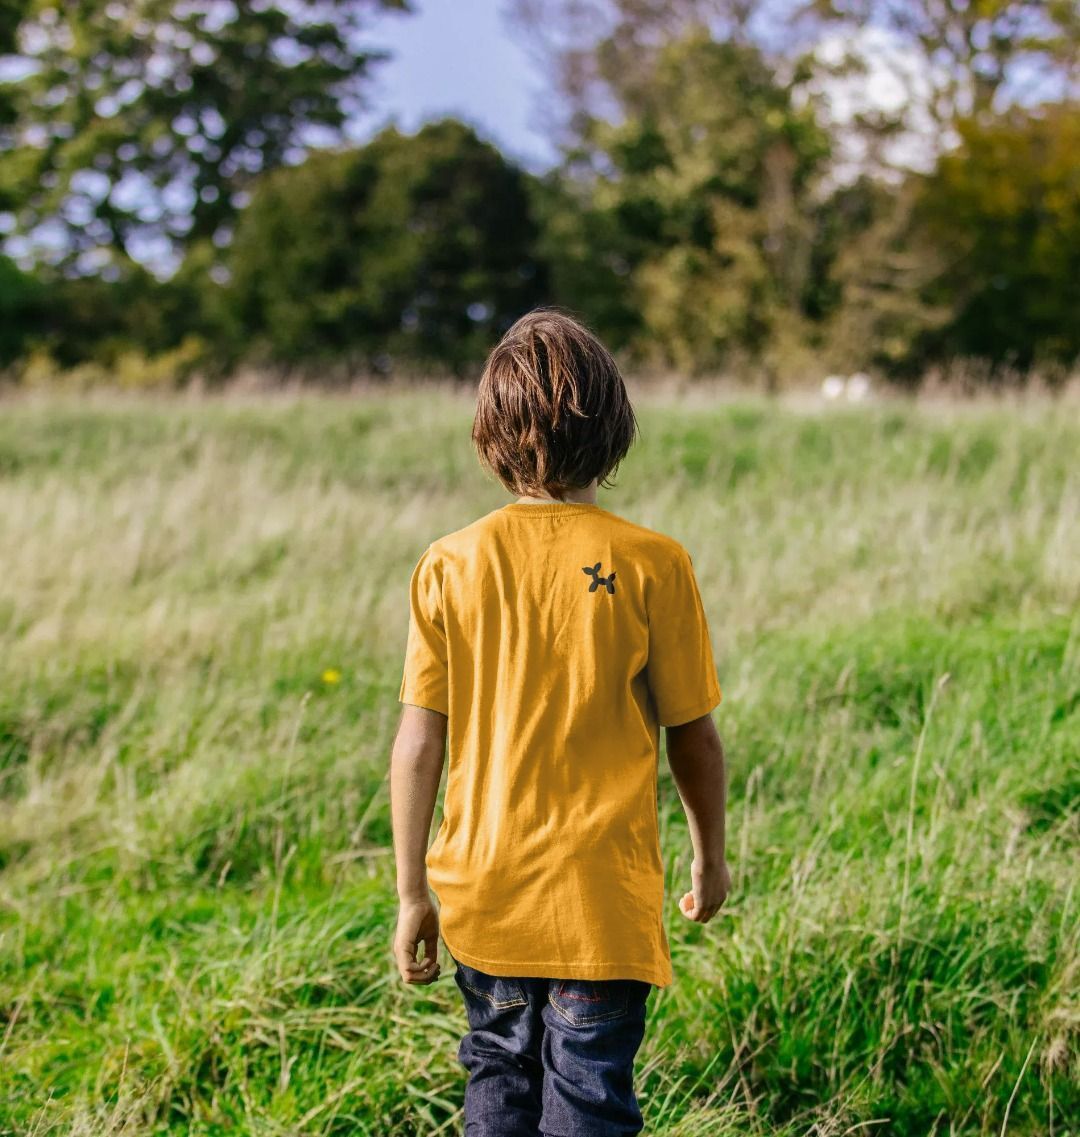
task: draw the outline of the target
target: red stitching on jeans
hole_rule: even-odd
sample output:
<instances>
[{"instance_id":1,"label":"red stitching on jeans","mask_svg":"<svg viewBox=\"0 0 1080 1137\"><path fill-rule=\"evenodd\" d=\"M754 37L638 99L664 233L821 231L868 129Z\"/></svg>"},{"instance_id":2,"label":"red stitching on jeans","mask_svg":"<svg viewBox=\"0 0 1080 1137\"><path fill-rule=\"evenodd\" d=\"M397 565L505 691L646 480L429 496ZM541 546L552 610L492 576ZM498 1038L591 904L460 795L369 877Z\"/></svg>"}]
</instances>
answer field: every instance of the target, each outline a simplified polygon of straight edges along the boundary
<instances>
[{"instance_id":1,"label":"red stitching on jeans","mask_svg":"<svg viewBox=\"0 0 1080 1137\"><path fill-rule=\"evenodd\" d=\"M604 1002L604 996L600 996L593 998L586 995L578 994L566 991L564 984L560 984L557 994L565 998L594 1003Z\"/></svg>"}]
</instances>

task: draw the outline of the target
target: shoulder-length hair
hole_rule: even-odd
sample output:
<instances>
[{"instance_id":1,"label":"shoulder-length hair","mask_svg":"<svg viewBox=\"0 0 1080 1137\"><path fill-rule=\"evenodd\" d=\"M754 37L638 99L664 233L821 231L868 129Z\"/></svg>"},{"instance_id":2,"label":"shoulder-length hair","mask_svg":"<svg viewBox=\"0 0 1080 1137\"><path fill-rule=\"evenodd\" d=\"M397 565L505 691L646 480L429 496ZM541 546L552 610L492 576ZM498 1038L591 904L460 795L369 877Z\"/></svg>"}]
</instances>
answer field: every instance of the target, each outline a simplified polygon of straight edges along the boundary
<instances>
[{"instance_id":1,"label":"shoulder-length hair","mask_svg":"<svg viewBox=\"0 0 1080 1137\"><path fill-rule=\"evenodd\" d=\"M509 491L522 496L549 496L561 500L568 490L585 487L595 478L600 486L606 484L640 433L622 374L610 353L586 326L557 308L539 308L524 315L510 328L489 355L480 379L477 406L471 437L482 464L491 470Z\"/></svg>"}]
</instances>

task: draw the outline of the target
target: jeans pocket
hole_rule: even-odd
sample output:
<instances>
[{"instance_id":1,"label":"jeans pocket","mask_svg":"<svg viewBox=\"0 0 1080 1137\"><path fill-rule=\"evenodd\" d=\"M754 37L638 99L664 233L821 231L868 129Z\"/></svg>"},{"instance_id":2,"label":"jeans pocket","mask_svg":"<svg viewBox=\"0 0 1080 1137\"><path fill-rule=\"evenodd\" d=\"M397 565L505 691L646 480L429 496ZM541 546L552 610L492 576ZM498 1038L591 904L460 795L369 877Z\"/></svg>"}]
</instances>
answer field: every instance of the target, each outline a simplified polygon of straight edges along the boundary
<instances>
[{"instance_id":1,"label":"jeans pocket","mask_svg":"<svg viewBox=\"0 0 1080 1137\"><path fill-rule=\"evenodd\" d=\"M629 1013L631 985L637 981L620 979L603 980L567 979L552 979L549 984L548 999L555 1010L572 1025L579 1026L622 1018Z\"/></svg>"},{"instance_id":2,"label":"jeans pocket","mask_svg":"<svg viewBox=\"0 0 1080 1137\"><path fill-rule=\"evenodd\" d=\"M528 1000L520 982L513 977L495 976L455 960L456 968L454 976L463 993L467 992L479 998L496 1010L500 1010L527 1005Z\"/></svg>"}]
</instances>

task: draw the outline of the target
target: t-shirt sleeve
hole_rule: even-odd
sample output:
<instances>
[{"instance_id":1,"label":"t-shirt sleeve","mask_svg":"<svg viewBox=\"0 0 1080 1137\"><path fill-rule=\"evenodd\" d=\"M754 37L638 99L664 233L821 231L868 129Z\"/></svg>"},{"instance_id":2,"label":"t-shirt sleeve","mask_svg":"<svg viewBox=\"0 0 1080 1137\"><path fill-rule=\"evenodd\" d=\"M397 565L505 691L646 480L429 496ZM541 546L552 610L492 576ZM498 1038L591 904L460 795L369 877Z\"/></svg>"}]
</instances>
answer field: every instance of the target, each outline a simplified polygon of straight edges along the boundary
<instances>
[{"instance_id":1,"label":"t-shirt sleeve","mask_svg":"<svg viewBox=\"0 0 1080 1137\"><path fill-rule=\"evenodd\" d=\"M410 583L410 613L403 672L398 702L428 708L448 716L448 659L442 605L442 585L441 568L436 554L429 545L414 568Z\"/></svg>"},{"instance_id":2,"label":"t-shirt sleeve","mask_svg":"<svg viewBox=\"0 0 1080 1137\"><path fill-rule=\"evenodd\" d=\"M647 666L648 684L657 708L659 724L664 727L676 726L705 715L721 701L721 697L708 625L689 552L680 547L673 564L649 601L649 654Z\"/></svg>"}]
</instances>

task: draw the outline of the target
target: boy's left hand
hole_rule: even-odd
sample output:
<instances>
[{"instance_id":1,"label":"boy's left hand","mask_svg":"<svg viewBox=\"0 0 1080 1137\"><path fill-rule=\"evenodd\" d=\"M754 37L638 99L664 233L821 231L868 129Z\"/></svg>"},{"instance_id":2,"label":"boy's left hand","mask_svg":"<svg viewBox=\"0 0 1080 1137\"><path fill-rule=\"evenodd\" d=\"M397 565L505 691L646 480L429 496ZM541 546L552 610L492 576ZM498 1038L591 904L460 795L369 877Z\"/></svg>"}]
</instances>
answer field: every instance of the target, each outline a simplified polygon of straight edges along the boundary
<instances>
[{"instance_id":1,"label":"boy's left hand","mask_svg":"<svg viewBox=\"0 0 1080 1137\"><path fill-rule=\"evenodd\" d=\"M440 968L438 957L439 923L438 914L429 896L418 900L401 901L394 941L394 954L402 979L408 984L429 984L439 978ZM417 949L422 941L426 953L422 960L417 960Z\"/></svg>"}]
</instances>

